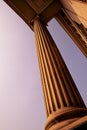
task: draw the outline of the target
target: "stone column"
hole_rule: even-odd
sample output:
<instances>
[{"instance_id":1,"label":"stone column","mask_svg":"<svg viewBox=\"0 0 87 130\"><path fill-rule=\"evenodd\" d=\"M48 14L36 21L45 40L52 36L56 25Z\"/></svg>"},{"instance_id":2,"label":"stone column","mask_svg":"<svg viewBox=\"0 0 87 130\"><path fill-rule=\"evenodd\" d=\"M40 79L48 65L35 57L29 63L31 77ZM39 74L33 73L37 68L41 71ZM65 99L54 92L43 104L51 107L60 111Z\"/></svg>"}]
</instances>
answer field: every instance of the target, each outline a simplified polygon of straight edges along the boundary
<instances>
[{"instance_id":1,"label":"stone column","mask_svg":"<svg viewBox=\"0 0 87 130\"><path fill-rule=\"evenodd\" d=\"M57 21L62 27L71 38L77 46L86 57L87 57L87 32L85 28L83 28L85 27L81 25L83 24L78 24L78 27L76 24L70 17L66 12L64 9L62 9L56 14L55 18Z\"/></svg>"},{"instance_id":2,"label":"stone column","mask_svg":"<svg viewBox=\"0 0 87 130\"><path fill-rule=\"evenodd\" d=\"M47 116L47 120L45 128L45 130L57 130L64 127L65 126L71 122L72 122L85 115L87 112L85 105L80 95L72 78L67 68L59 51L55 43L47 29L43 22L38 18L34 20L34 30L36 41L36 45L38 58L40 71L43 89L44 96L46 108Z\"/></svg>"}]
</instances>

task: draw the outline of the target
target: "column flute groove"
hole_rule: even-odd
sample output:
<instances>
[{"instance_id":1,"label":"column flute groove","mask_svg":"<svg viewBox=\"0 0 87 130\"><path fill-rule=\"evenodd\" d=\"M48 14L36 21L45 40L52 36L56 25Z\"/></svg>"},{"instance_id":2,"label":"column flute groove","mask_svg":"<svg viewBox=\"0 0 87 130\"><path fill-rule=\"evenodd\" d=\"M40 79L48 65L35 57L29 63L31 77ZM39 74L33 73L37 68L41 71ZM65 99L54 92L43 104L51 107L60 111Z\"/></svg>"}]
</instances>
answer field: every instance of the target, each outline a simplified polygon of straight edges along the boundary
<instances>
[{"instance_id":1,"label":"column flute groove","mask_svg":"<svg viewBox=\"0 0 87 130\"><path fill-rule=\"evenodd\" d=\"M79 93L73 80L70 73L69 73L66 65L62 59L61 61L62 58L60 54L59 52L58 54L58 49L54 44L54 48L55 52L54 50L53 53L56 52L55 59L58 66L60 66L61 69L62 67L61 72L64 72L60 74L62 75L62 76L64 80L64 81L66 84L66 86L65 87L70 85L70 87L68 87L67 91L70 91L66 94L70 94L68 95L72 98L69 99L71 99L73 103L78 104L80 105L78 106L82 106L85 107L85 105ZM52 42L54 42L53 39L52 40L51 38ZM71 91L72 89L72 93L70 93ZM71 77L71 81L70 78L69 77ZM65 76L66 74L66 78Z\"/></svg>"},{"instance_id":2,"label":"column flute groove","mask_svg":"<svg viewBox=\"0 0 87 130\"><path fill-rule=\"evenodd\" d=\"M59 95L59 99L62 108L64 105L63 103L64 103L64 97L63 97L63 94L61 88L60 82L55 77L57 77L57 73L56 72L57 72L57 68L56 68L55 62L54 62L55 59L54 58L52 53L52 51L50 47L48 44L49 43L49 39L48 36L45 39L48 39L46 40L46 45L45 46L47 46L47 54L49 56L49 62L50 62L51 69L52 71L51 72L52 72L52 75L54 80L54 85L53 85L55 88L57 92L57 94ZM57 84L59 86L60 89L59 90L57 89ZM43 35L43 38L44 38L44 35ZM57 97L58 98L58 96ZM58 84L59 84L59 85ZM58 102L59 103L59 102ZM60 107L59 107L60 108Z\"/></svg>"},{"instance_id":3,"label":"column flute groove","mask_svg":"<svg viewBox=\"0 0 87 130\"><path fill-rule=\"evenodd\" d=\"M46 78L47 76L46 75L47 75L47 72L46 72L46 66L44 65L44 62L43 62L44 56L43 56L42 50L43 49L41 45L40 40L39 39L37 43L39 43L37 44L38 52L37 53L40 53L40 56L41 56L41 60L40 57L38 59L40 59L40 61L42 63L42 67L41 70L43 70L43 77L44 77L45 81L44 83L46 87L44 88L45 89L47 90L46 92L48 93L46 93L46 99L48 97L48 105L50 106L48 107L47 111L49 111L49 115L51 113L51 111L53 111L53 108L52 108L52 102L51 102L51 93L50 93L50 89L48 88L48 81L47 81L47 78ZM38 30L36 30L37 33L38 34ZM40 38L38 37L38 39ZM41 77L42 77L42 74ZM39 36L39 35L38 35ZM41 48L42 48L42 49ZM50 99L50 100L49 100Z\"/></svg>"},{"instance_id":4,"label":"column flute groove","mask_svg":"<svg viewBox=\"0 0 87 130\"><path fill-rule=\"evenodd\" d=\"M68 87L67 91L69 91L69 93L71 96L71 100L75 102L73 102L74 104L72 105L76 104L80 106L86 107L85 106L85 105L79 93L73 80L70 73L67 73L68 70L66 66L66 69L64 69L66 65L63 61L62 62L60 58L59 58L60 60L60 65L62 65L62 67L61 72L62 70L64 74L62 74L65 80L63 81L65 81L68 86L71 86L69 87ZM55 46L56 50L55 50L57 53L57 48ZM59 53L59 57L60 57L62 58L60 54ZM71 81L70 79L71 76ZM65 76L66 74L66 78ZM72 90L72 94L71 92ZM68 83L69 84L67 84L67 83ZM73 88L73 86L74 86L74 87ZM78 97L79 97L79 98L78 99Z\"/></svg>"},{"instance_id":5,"label":"column flute groove","mask_svg":"<svg viewBox=\"0 0 87 130\"><path fill-rule=\"evenodd\" d=\"M50 111L49 105L50 107L49 103L47 91L47 88L45 87L46 85L45 80L43 67L44 67L43 63L39 61L43 61L41 55L41 53L39 47L39 43L36 48L37 50L37 54L39 63L39 67L42 81L43 88L42 86L44 97L45 103L46 109L47 107L46 112L47 116L49 116L51 109ZM38 44L38 39L36 37L36 41ZM41 68L42 68L42 69L41 70Z\"/></svg>"},{"instance_id":6,"label":"column flute groove","mask_svg":"<svg viewBox=\"0 0 87 130\"><path fill-rule=\"evenodd\" d=\"M67 94L63 94L66 93L66 88L65 88L66 87L65 82L66 82L65 78L63 78L64 76L62 75L62 73L61 73L62 72L62 69L61 72L59 71L61 74L60 75L61 75L61 78L60 78L60 76L58 76L58 73L57 73L58 80L55 78L55 80L54 81L56 81L57 83L56 83L56 89L58 84L58 80L59 80L60 83L59 95L61 95L59 96L61 99L60 99L60 103L62 108L64 106L64 104L67 104L67 106L71 106L69 105L69 100L71 99L72 101L74 97L72 98L69 97L70 96L68 92ZM54 62L55 61L55 58L53 59L53 55L50 54L52 53L52 48L51 48L51 45L50 46L48 44L49 43L49 39L48 36L46 38L44 38L44 34L43 37L46 42L46 45L45 46L49 46L47 47L48 50L47 50L48 52L47 52L48 54L47 55L51 56L50 60L49 60L49 63L52 59L53 63L55 64L52 66L52 64L50 63L52 69L52 67L54 67L52 72L54 72L54 71L57 72L58 71L58 69L56 65ZM61 82L61 79L64 80L64 82L63 81ZM66 99L66 103L64 103L65 101L64 101ZM49 54L49 50L51 53ZM54 76L55 73L54 74L52 74ZM47 39L47 40L45 40L45 39ZM55 54L54 54L55 57ZM45 33L46 34L46 32ZM54 86L55 87L55 85ZM75 100L76 101L76 99ZM49 48L49 49L48 48ZM54 78L54 77L53 77ZM57 80L57 81L56 80ZM63 86L63 87L62 86ZM64 87L65 86L65 87ZM57 89L58 90L58 89ZM71 103L71 102L70 102ZM64 104L63 103L64 103Z\"/></svg>"},{"instance_id":7,"label":"column flute groove","mask_svg":"<svg viewBox=\"0 0 87 130\"><path fill-rule=\"evenodd\" d=\"M55 60L57 57L55 57L55 54L57 54L52 50L51 46L48 46L49 50L48 51L49 51L53 63L53 66L52 66L54 70L54 74L55 74L55 76L57 79L55 79L56 80L56 83L58 86L61 86L59 87L61 90L62 93L61 93L61 96L62 96L61 98L62 98L62 103L64 103L63 106L65 106L66 103L68 104L69 102L68 100L69 100L69 96L67 94L68 98L67 99L64 93L66 92L66 90L64 90L64 88L61 87L64 86L64 84L61 84L61 79L64 79L59 77L59 76L57 72L58 71L57 64ZM59 85L58 85L58 82L59 82ZM66 101L66 103L64 103ZM62 107L62 104L61 107ZM62 74L61 74L62 75ZM63 82L62 82L63 83ZM56 87L57 88L57 87ZM58 90L58 89L57 89ZM65 100L65 101L64 101Z\"/></svg>"},{"instance_id":8,"label":"column flute groove","mask_svg":"<svg viewBox=\"0 0 87 130\"><path fill-rule=\"evenodd\" d=\"M48 67L50 72L50 75L49 75L51 78L52 85L51 85L52 86L51 89L52 89L52 91L54 91L53 86L55 87L56 84L55 82L56 82L55 77L53 72L53 69L52 69L53 68L53 63L51 59L52 58L51 55L49 54L49 47L44 46L43 44L44 48L45 48L45 53L47 57L47 61L49 61L48 64L49 67ZM58 106L57 106L57 101L55 102L56 108L58 108ZM46 44L47 45L47 42L46 39L44 39L44 36L42 38L45 40ZM53 97L56 96L56 92L55 92L55 96L53 92ZM52 79L52 76L53 76L53 79ZM58 93L61 96L60 93ZM63 101L60 99L61 101ZM53 75L51 76L51 75ZM51 73L52 73L52 74ZM56 88L55 88L56 89Z\"/></svg>"},{"instance_id":9,"label":"column flute groove","mask_svg":"<svg viewBox=\"0 0 87 130\"><path fill-rule=\"evenodd\" d=\"M38 43L40 48L39 50L41 50L39 52L41 53L42 59L44 59L43 65L44 74L43 72L45 79L45 81L47 86L46 86L49 99L48 101L49 101L50 110L53 111L52 100L51 102L52 98L49 85L48 79L47 76L48 78L47 73L48 69L47 68L47 63L44 65L45 60L44 55L43 48L41 44L41 40L40 39ZM37 35L38 33L38 31L37 29ZM39 39L39 35L38 35L38 39ZM49 74L49 73L48 72L48 74ZM42 60L42 61L43 61L43 60Z\"/></svg>"},{"instance_id":10,"label":"column flute groove","mask_svg":"<svg viewBox=\"0 0 87 130\"><path fill-rule=\"evenodd\" d=\"M48 57L48 59L46 61L48 63L49 66L48 68L49 68L49 70L52 73L53 78L52 81L50 81L50 84L51 82L53 83L53 82L56 81L55 77L54 77L54 73L53 73L54 70L52 69L52 62L51 59L49 58L50 55L49 55L49 49L47 49L48 47L46 48L46 46L48 43L47 43L47 40L44 38L44 35L41 35L41 39L43 39L45 41L46 45L44 46L44 44L43 44L44 47L43 48L45 48L46 57ZM62 104L63 103L62 101L64 100L60 98L61 97L61 94L60 93L58 93L60 95L59 98L60 98L60 101L59 104ZM53 89L53 86L51 85L52 92L54 91ZM51 78L51 75L49 76L50 77L49 79ZM53 96L53 98L55 97ZM39 29L38 29L39 32ZM55 87L55 84L54 87ZM53 80L54 79L54 81ZM57 86L56 87L57 88ZM56 91L55 92L56 93ZM44 54L45 55L45 54ZM49 61L49 62L48 62ZM62 95L63 95L63 94ZM55 100L55 99L54 99ZM56 104L55 104L56 105ZM63 106L64 106L64 105Z\"/></svg>"},{"instance_id":11,"label":"column flute groove","mask_svg":"<svg viewBox=\"0 0 87 130\"><path fill-rule=\"evenodd\" d=\"M47 55L45 55L45 53L43 54L44 57L46 57L44 58L45 64L47 69L46 70L47 70L47 73L49 78L50 77L50 71L48 71L48 69L50 67L48 62L46 62L46 59L47 59ZM51 88L50 90L52 95L54 95L55 96L53 91L54 91L52 87L52 82L51 82L51 78L48 79L49 82L49 85ZM45 49L44 46L42 44L43 52L47 51ZM55 100L56 98L54 97L54 100L52 100L52 102L55 102ZM53 103L53 107L54 107L54 103ZM54 110L55 108L53 110ZM40 34L41 35L41 34ZM41 37L42 37L42 36ZM46 58L46 59L45 58Z\"/></svg>"}]
</instances>

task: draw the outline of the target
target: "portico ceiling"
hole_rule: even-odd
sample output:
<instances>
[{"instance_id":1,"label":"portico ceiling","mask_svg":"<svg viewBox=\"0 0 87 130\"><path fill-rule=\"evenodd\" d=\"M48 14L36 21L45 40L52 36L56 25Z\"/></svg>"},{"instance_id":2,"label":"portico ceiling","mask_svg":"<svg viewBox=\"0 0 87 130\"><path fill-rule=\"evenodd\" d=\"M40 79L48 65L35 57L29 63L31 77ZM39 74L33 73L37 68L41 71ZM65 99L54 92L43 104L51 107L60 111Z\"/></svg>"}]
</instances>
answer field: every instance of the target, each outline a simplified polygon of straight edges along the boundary
<instances>
[{"instance_id":1,"label":"portico ceiling","mask_svg":"<svg viewBox=\"0 0 87 130\"><path fill-rule=\"evenodd\" d=\"M37 14L39 14L47 8L53 1L54 0L26 0L29 5L34 9Z\"/></svg>"},{"instance_id":2,"label":"portico ceiling","mask_svg":"<svg viewBox=\"0 0 87 130\"><path fill-rule=\"evenodd\" d=\"M38 14L39 15L44 23L46 23L52 19L59 10L61 7L61 5L58 0L4 0L20 17L32 28L32 24L31 23L35 18Z\"/></svg>"}]
</instances>

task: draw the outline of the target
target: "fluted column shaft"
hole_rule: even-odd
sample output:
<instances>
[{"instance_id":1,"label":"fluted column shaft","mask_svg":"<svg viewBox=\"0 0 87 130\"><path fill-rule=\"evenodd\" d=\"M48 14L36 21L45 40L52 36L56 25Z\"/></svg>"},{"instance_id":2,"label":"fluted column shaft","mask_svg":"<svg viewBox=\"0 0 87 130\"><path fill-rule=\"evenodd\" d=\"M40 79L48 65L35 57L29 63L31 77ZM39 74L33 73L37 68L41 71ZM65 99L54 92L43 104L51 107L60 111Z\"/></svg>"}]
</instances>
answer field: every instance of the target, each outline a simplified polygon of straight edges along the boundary
<instances>
[{"instance_id":1,"label":"fluted column shaft","mask_svg":"<svg viewBox=\"0 0 87 130\"><path fill-rule=\"evenodd\" d=\"M87 58L87 31L85 29L83 25L81 25L77 24L79 25L79 28L75 23L69 16L69 14L68 16L66 12L63 8L62 10L57 13L59 14L56 14L55 18L57 21L63 28L71 38L78 47ZM82 28L80 27L81 26L82 26Z\"/></svg>"},{"instance_id":2,"label":"fluted column shaft","mask_svg":"<svg viewBox=\"0 0 87 130\"><path fill-rule=\"evenodd\" d=\"M47 117L49 117L53 113L67 107L85 108L84 102L83 101L80 95L72 78L67 68L59 51L55 43L47 29L43 23L37 18L34 22L34 30L36 41L36 45L38 58L40 71L42 81L44 97L45 101L46 109L47 113Z\"/></svg>"}]
</instances>

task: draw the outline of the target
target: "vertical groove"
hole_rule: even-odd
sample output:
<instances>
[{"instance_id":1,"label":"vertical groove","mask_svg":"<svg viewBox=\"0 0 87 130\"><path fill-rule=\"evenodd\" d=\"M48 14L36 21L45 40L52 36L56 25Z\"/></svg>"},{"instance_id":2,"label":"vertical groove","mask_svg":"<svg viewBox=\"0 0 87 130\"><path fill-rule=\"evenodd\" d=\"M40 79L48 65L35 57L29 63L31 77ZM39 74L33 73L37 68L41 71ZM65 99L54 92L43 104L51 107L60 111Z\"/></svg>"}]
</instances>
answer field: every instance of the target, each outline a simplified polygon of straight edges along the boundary
<instances>
[{"instance_id":1,"label":"vertical groove","mask_svg":"<svg viewBox=\"0 0 87 130\"><path fill-rule=\"evenodd\" d=\"M46 110L47 116L49 116L50 112L48 99L47 96L48 98L46 87L44 75L43 72L44 74L43 70L43 66L42 62L41 55L39 48L39 44L36 44L37 45L36 50L37 48L37 54L39 63L39 67L42 81L43 88L42 86L45 102L45 105L47 109ZM38 43L38 40L36 36L36 42Z\"/></svg>"},{"instance_id":2,"label":"vertical groove","mask_svg":"<svg viewBox=\"0 0 87 130\"><path fill-rule=\"evenodd\" d=\"M46 67L47 75L47 77L49 77L48 81L49 83L49 87L51 92L50 93L52 97L54 95L53 90L51 79L50 76L51 78L50 73L50 72L48 68L49 68L49 65L47 61L47 55L45 55L45 51L46 51L42 44L41 45L43 49L44 54L43 52L43 54ZM42 42L40 43L44 43L43 42L42 36L43 35L39 34L41 39L39 40L42 40ZM53 105L52 103L53 106L53 111L55 108L54 107L54 103L53 103L55 100L56 99L52 100Z\"/></svg>"},{"instance_id":3,"label":"vertical groove","mask_svg":"<svg viewBox=\"0 0 87 130\"><path fill-rule=\"evenodd\" d=\"M69 94L70 98L71 96L70 100L71 99L73 103L78 104L80 105L78 106L84 106L85 108L85 105L79 93L73 80L67 68L67 67L64 62L59 52L58 53L58 49L54 43L53 46L50 45L51 48L54 48L54 51L53 49L51 50L54 56L54 60L55 59L58 66L60 66L61 70L61 75L63 80L64 78L65 85L66 83L65 87L63 85L63 89L65 89L66 88L67 90L68 92L66 96ZM52 44L54 42L52 38L50 40ZM69 86L68 89L66 87L66 86ZM59 76L60 80L61 80L61 79ZM71 92L72 89L72 94ZM65 76L66 74L66 78ZM71 81L70 79L71 77ZM69 99L69 97L67 98ZM65 90L64 91L65 93Z\"/></svg>"},{"instance_id":4,"label":"vertical groove","mask_svg":"<svg viewBox=\"0 0 87 130\"><path fill-rule=\"evenodd\" d=\"M45 56L47 56L47 61L50 61L46 63L48 63L49 73L48 71L49 75L49 76L51 79L50 84L51 82L53 83L49 85L51 85L52 94L54 101L53 99L54 103L56 110L58 107L57 103L58 105L57 100L55 93L54 88L53 89L55 79L54 75L51 64L52 63L50 57L48 56L50 56L48 52L49 52L49 51L43 43L43 47L45 52ZM45 40L43 35L41 35L41 37L45 42L47 44L46 38ZM53 75L53 79L52 77ZM43 36L43 37L42 38L42 36ZM52 75L52 76L51 77L51 75ZM53 82L53 80L54 80L54 81Z\"/></svg>"},{"instance_id":5,"label":"vertical groove","mask_svg":"<svg viewBox=\"0 0 87 130\"><path fill-rule=\"evenodd\" d=\"M65 64L61 61L60 57L56 57L58 56L57 52L58 53L55 49L55 51L52 50L52 52L54 56L54 59L57 61L55 61L57 65L60 66L61 70L60 73L60 77L58 74L58 78L60 81L61 82L63 83L61 85L63 93L65 96L66 100L69 100L67 102L71 103L71 102L75 102L74 98L73 100L74 96L73 98L72 93L70 93L69 89L70 90L69 88L71 87L69 87L67 90L67 87L65 87L70 85L67 83L70 81L65 80L68 78L64 76L67 75L68 71L67 70L65 74L65 66L64 69L62 64ZM72 104L68 104L66 105L70 105ZM62 79L62 81L60 80ZM57 55L56 56L56 54L57 54ZM61 65L59 65L59 64L60 64ZM67 92L68 91L68 94ZM72 96L72 97L71 98L71 96ZM72 101L70 101L70 100L71 100Z\"/></svg>"},{"instance_id":6,"label":"vertical groove","mask_svg":"<svg viewBox=\"0 0 87 130\"><path fill-rule=\"evenodd\" d=\"M48 80L48 75L46 74L50 74L46 72L48 71L47 68L47 63L46 63L43 50L42 43L40 36L40 32L38 30L39 30L39 26L37 31L37 33L36 31L38 39L39 43L38 43L40 47L40 49L39 49L41 53L42 57L43 68L44 72L43 70L44 74L45 80L47 92L48 94L47 93L48 97L49 105L51 111L53 111L52 99L52 95L50 91L51 91L50 88L50 86ZM38 32L39 32L39 33L38 34Z\"/></svg>"},{"instance_id":7,"label":"vertical groove","mask_svg":"<svg viewBox=\"0 0 87 130\"><path fill-rule=\"evenodd\" d=\"M65 92L63 88L65 87L61 87L65 85L63 84L64 85L60 84L64 82L61 82L61 79L58 74L59 72L58 69L57 65L55 61L55 54L56 56L55 50L54 52L52 47L51 49L51 46L53 42L52 40L50 47L48 44L46 44L49 49L48 50L50 57L51 55L50 61L52 58L53 65L54 66L52 66L54 71L56 71L54 72L55 74L56 79L55 77L56 82L56 86L55 84L56 90L59 90L60 95L61 99L61 103L62 105L61 106L61 107L64 106L64 104L66 104L67 102L67 105L69 105L68 97L67 99L65 94L64 96L64 92ZM47 43L50 43L48 36L45 38L48 40ZM64 100L66 99L66 102L66 103L63 102L65 102ZM58 86L58 82L59 80L59 84ZM57 70L58 72L57 74ZM63 105L62 103L64 103ZM45 33L46 35L46 32ZM44 36L43 35L43 37L44 37ZM58 78L58 79L57 80L57 78ZM59 88L59 86L60 86L60 87ZM61 91L60 92L60 90L61 90Z\"/></svg>"},{"instance_id":8,"label":"vertical groove","mask_svg":"<svg viewBox=\"0 0 87 130\"><path fill-rule=\"evenodd\" d=\"M55 45L54 50L56 51L57 55L54 56L58 56L58 58L56 57L55 59L59 60L60 64L62 69L61 70L62 73L61 73L65 82L66 82L66 86L68 86L67 89L69 95L70 95L72 102L73 103L76 105L80 105L78 106L83 107L81 106L85 107L85 105L79 93L79 91L78 91L76 86L71 76L71 75L68 70L66 65L63 60L60 54L59 52L58 54L58 49Z\"/></svg>"},{"instance_id":9,"label":"vertical groove","mask_svg":"<svg viewBox=\"0 0 87 130\"><path fill-rule=\"evenodd\" d=\"M63 92L63 93L65 96L66 101L67 105L68 106L72 105L68 103L70 102L71 104L70 99L73 100L74 96L73 98L68 97L70 96L69 91L68 94L65 88L67 84L68 85L64 77L64 75L62 75L61 71L62 73L62 69L61 68L60 75L61 76L60 78L57 74L59 80L60 79L61 80L62 78L62 81L59 81L64 85L61 85L62 88L61 88ZM56 68L56 72L57 70L57 69L55 65L54 63L54 68L55 66L54 70ZM54 52L54 57L56 54L54 50ZM52 53L53 48L51 51ZM46 38L48 38L47 36ZM64 79L64 83L63 81ZM61 96L63 96L62 94ZM46 32L45 33L46 35ZM44 35L43 36L44 38ZM53 44L53 41L52 42ZM48 45L48 44L47 43L47 45ZM51 45L50 46L51 48ZM49 50L48 49L48 51L49 51ZM52 58L52 57L51 56L51 58ZM55 60L55 57L54 58ZM57 87L58 87L58 86L57 85ZM62 87L62 86L63 86L64 87ZM63 100L62 101L63 103ZM75 100L74 99L74 101L75 101Z\"/></svg>"},{"instance_id":10,"label":"vertical groove","mask_svg":"<svg viewBox=\"0 0 87 130\"><path fill-rule=\"evenodd\" d=\"M63 102L63 98L62 100L63 96L62 91L61 91L57 89L58 87L58 82L56 81L55 74L56 73L55 68L56 67L52 56L50 52L50 49L48 43L50 42L46 41L46 44L47 48L46 52L49 58L49 62L51 70L52 76L53 76L53 80L54 84L53 83L54 86L52 87L55 87L56 91L55 90L55 94L57 90L57 94L59 95L59 103L62 105L60 106L64 106ZM43 37L44 39L44 36ZM47 37L46 36L46 38L47 38ZM60 87L60 89L61 89L61 88ZM57 97L58 99L58 96Z\"/></svg>"}]
</instances>

